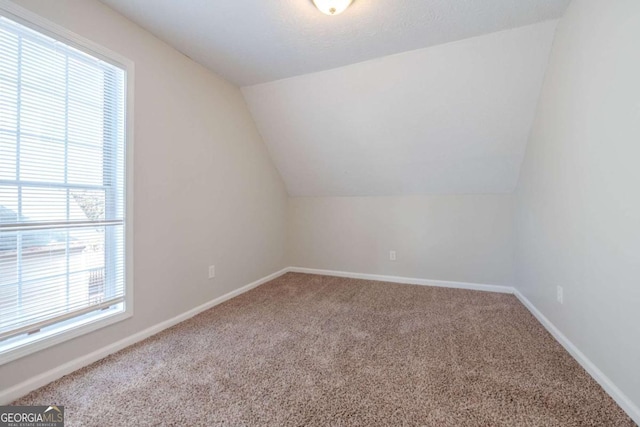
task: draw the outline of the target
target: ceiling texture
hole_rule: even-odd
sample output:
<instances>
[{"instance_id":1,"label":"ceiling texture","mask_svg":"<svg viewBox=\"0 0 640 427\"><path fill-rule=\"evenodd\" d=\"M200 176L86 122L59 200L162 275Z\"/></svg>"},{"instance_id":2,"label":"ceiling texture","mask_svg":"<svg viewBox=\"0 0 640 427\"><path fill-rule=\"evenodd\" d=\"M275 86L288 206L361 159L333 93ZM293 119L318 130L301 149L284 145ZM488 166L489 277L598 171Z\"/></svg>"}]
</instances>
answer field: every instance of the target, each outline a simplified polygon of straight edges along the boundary
<instances>
[{"instance_id":1,"label":"ceiling texture","mask_svg":"<svg viewBox=\"0 0 640 427\"><path fill-rule=\"evenodd\" d=\"M509 193L516 187L558 19L571 0L356 0L341 16L325 16L306 0L100 0L187 55L241 88L248 106L291 196L365 196L436 194L484 194Z\"/></svg>"},{"instance_id":2,"label":"ceiling texture","mask_svg":"<svg viewBox=\"0 0 640 427\"><path fill-rule=\"evenodd\" d=\"M502 30L557 18L562 15L571 0L355 0L351 7L339 16L328 16L319 12L309 0L101 0L175 48L239 86L247 86L338 67L388 55L445 43Z\"/></svg>"}]
</instances>

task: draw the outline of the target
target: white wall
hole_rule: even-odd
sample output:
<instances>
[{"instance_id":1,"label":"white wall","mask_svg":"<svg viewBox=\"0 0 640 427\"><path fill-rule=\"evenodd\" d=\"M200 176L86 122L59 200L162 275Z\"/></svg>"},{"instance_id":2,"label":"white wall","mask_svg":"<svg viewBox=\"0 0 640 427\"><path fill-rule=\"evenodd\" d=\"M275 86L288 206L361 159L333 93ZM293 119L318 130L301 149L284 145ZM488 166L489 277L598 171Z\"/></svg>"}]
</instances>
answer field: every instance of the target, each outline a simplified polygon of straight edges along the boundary
<instances>
[{"instance_id":1,"label":"white wall","mask_svg":"<svg viewBox=\"0 0 640 427\"><path fill-rule=\"evenodd\" d=\"M135 314L131 319L4 365L0 367L0 389L6 389L20 382L177 315L284 267L285 224L287 195L283 183L271 162L238 88L226 82L95 0L29 0L16 2L48 19L127 57L135 62L135 215L134 219L135 237ZM207 280L207 266L216 263L217 278L212 281Z\"/></svg>"},{"instance_id":2,"label":"white wall","mask_svg":"<svg viewBox=\"0 0 640 427\"><path fill-rule=\"evenodd\" d=\"M331 196L386 196L434 194L478 194L511 193L515 188L534 116L557 22L550 21L389 56L330 70L249 87L242 89L258 127L292 196L314 197Z\"/></svg>"},{"instance_id":3,"label":"white wall","mask_svg":"<svg viewBox=\"0 0 640 427\"><path fill-rule=\"evenodd\" d=\"M292 266L425 279L467 282L512 286L513 244L512 201L511 195L463 195L455 196L291 198L289 202L288 258ZM397 251L397 261L392 263L389 259L389 250Z\"/></svg>"},{"instance_id":4,"label":"white wall","mask_svg":"<svg viewBox=\"0 0 640 427\"><path fill-rule=\"evenodd\" d=\"M640 406L640 61L640 2L636 0L574 0L559 25L542 94L517 193L517 227L516 284L520 291L528 298L597 366L636 404ZM564 286L564 306L556 302L556 286Z\"/></svg>"}]
</instances>

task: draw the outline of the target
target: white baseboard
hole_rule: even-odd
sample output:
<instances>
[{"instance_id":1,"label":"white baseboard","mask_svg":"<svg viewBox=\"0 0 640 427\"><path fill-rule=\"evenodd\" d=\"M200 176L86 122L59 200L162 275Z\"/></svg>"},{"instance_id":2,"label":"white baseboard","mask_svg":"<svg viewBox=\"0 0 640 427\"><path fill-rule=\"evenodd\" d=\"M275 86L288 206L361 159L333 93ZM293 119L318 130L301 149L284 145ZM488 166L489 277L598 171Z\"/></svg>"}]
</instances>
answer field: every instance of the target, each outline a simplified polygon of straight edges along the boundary
<instances>
[{"instance_id":1,"label":"white baseboard","mask_svg":"<svg viewBox=\"0 0 640 427\"><path fill-rule=\"evenodd\" d=\"M217 298L168 320L155 325L121 340L59 366L16 385L8 389L0 391L0 405L6 405L27 394L81 368L89 365L107 356L154 335L162 331L226 301L274 279L289 271L285 268Z\"/></svg>"},{"instance_id":2,"label":"white baseboard","mask_svg":"<svg viewBox=\"0 0 640 427\"><path fill-rule=\"evenodd\" d=\"M292 272L350 278L408 284L445 287L493 292L514 294L521 302L566 350L603 388L629 416L633 419L636 424L640 425L640 409L599 369L548 319L522 294L514 287L480 284L421 279L347 272L296 267L291 267L287 270Z\"/></svg>"},{"instance_id":3,"label":"white baseboard","mask_svg":"<svg viewBox=\"0 0 640 427\"><path fill-rule=\"evenodd\" d=\"M602 387L635 422L640 426L640 409L599 369L548 319L523 295L515 288L504 286L422 279L380 275L294 267L288 267L215 299L166 321L162 322L126 338L81 357L27 380L8 389L0 391L0 405L7 404L59 378L160 332L230 299L283 275L288 272L302 273L397 283L473 290L514 294L548 331L569 353Z\"/></svg>"},{"instance_id":4,"label":"white baseboard","mask_svg":"<svg viewBox=\"0 0 640 427\"><path fill-rule=\"evenodd\" d=\"M423 279L371 274L357 273L327 270L296 267L289 267L288 271L293 272L309 274L350 278L377 281L406 284L462 289L511 294L515 291L512 287L506 286L482 284Z\"/></svg>"},{"instance_id":5,"label":"white baseboard","mask_svg":"<svg viewBox=\"0 0 640 427\"><path fill-rule=\"evenodd\" d=\"M565 349L591 376L596 381L633 420L636 424L640 425L640 409L592 362L545 316L521 293L517 290L513 293L521 302L547 330Z\"/></svg>"}]
</instances>

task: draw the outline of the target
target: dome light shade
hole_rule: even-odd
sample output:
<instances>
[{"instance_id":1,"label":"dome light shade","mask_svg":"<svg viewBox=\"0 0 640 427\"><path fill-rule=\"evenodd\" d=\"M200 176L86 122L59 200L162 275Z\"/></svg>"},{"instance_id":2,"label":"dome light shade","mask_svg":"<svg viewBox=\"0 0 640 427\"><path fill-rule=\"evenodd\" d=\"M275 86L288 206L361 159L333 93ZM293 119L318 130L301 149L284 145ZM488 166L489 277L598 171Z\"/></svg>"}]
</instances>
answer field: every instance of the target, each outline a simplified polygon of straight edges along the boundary
<instances>
[{"instance_id":1,"label":"dome light shade","mask_svg":"<svg viewBox=\"0 0 640 427\"><path fill-rule=\"evenodd\" d=\"M353 0L313 0L313 2L318 9L322 12L328 15L337 15L345 11L349 7Z\"/></svg>"}]
</instances>

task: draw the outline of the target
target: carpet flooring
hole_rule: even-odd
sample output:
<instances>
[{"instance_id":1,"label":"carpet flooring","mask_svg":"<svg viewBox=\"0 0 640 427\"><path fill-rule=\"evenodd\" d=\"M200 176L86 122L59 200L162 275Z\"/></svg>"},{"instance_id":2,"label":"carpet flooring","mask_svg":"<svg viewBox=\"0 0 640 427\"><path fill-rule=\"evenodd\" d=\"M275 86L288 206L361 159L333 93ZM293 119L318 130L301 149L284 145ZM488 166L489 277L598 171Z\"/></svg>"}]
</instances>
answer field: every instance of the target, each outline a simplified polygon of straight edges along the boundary
<instances>
[{"instance_id":1,"label":"carpet flooring","mask_svg":"<svg viewBox=\"0 0 640 427\"><path fill-rule=\"evenodd\" d=\"M281 277L146 340L65 377L20 399L15 404L64 404L68 426L127 426L131 425L214 426L634 426L635 424L512 295L288 273Z\"/></svg>"}]
</instances>

